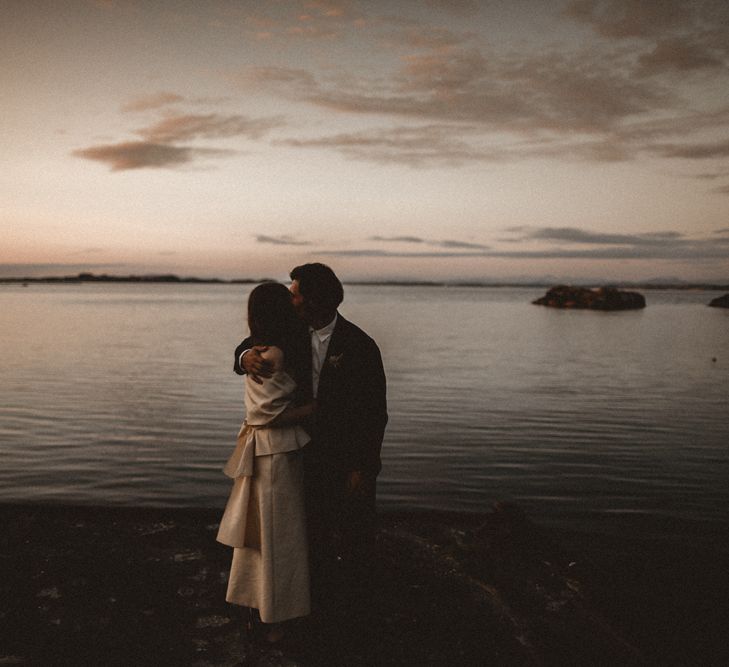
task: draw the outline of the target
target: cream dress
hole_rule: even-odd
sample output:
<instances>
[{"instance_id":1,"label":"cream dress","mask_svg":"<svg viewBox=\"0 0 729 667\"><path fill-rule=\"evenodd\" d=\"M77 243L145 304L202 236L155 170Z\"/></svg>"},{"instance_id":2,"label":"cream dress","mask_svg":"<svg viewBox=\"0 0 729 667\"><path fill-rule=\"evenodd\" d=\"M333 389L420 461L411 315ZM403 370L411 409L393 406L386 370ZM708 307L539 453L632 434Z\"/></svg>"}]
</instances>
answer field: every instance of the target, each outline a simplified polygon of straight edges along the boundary
<instances>
[{"instance_id":1,"label":"cream dress","mask_svg":"<svg viewBox=\"0 0 729 667\"><path fill-rule=\"evenodd\" d=\"M303 428L297 425L272 428L266 426L289 406L296 383L282 368L283 354L279 348L271 347L262 355L274 363L274 375L259 384L245 377L245 396L246 418L239 432L235 450L224 468L224 473L235 481L219 527L217 540L234 548L226 598L228 602L258 609L262 622L272 623L307 615L310 611L308 552L304 507L302 447L310 440Z\"/></svg>"}]
</instances>

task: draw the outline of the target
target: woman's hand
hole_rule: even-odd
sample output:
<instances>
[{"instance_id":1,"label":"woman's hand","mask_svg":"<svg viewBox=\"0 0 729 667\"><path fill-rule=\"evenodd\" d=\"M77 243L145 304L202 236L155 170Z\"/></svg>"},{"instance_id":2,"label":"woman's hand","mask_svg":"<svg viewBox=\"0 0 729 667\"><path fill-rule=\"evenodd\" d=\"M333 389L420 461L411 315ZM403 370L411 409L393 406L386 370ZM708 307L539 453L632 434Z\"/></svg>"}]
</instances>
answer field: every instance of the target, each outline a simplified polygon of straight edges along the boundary
<instances>
[{"instance_id":1,"label":"woman's hand","mask_svg":"<svg viewBox=\"0 0 729 667\"><path fill-rule=\"evenodd\" d=\"M261 357L262 353L268 350L268 346L254 346L243 354L241 362L243 368L248 376L257 383L262 385L263 379L272 377L273 371L273 364L268 360Z\"/></svg>"}]
</instances>

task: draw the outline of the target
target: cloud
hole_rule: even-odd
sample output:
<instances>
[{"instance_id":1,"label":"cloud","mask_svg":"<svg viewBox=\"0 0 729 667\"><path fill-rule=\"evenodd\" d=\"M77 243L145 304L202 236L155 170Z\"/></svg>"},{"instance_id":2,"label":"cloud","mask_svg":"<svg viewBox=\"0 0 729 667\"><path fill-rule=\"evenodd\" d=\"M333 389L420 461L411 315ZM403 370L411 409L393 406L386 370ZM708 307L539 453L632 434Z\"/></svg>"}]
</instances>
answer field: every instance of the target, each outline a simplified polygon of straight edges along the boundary
<instances>
[{"instance_id":1,"label":"cloud","mask_svg":"<svg viewBox=\"0 0 729 667\"><path fill-rule=\"evenodd\" d=\"M256 40L291 40L291 38L302 38L312 40L330 40L341 37L346 29L352 27L361 27L367 23L357 4L343 0L337 1L304 0L292 3L247 3L251 6L246 13L245 26Z\"/></svg>"},{"instance_id":2,"label":"cloud","mask_svg":"<svg viewBox=\"0 0 729 667\"><path fill-rule=\"evenodd\" d=\"M404 29L397 34L397 39L399 44L417 49L440 50L447 49L462 44L465 38L445 28L439 27L416 25Z\"/></svg>"},{"instance_id":3,"label":"cloud","mask_svg":"<svg viewBox=\"0 0 729 667\"><path fill-rule=\"evenodd\" d=\"M122 108L122 112L138 112L163 107L174 103L184 101L183 97L174 93L166 92L161 92L150 95L138 97L126 103Z\"/></svg>"},{"instance_id":4,"label":"cloud","mask_svg":"<svg viewBox=\"0 0 729 667\"><path fill-rule=\"evenodd\" d=\"M611 38L644 38L686 25L694 18L695 10L691 8L692 3L681 0L661 0L661 2L641 2L634 0L572 0L564 10L564 15L590 26L600 35Z\"/></svg>"},{"instance_id":5,"label":"cloud","mask_svg":"<svg viewBox=\"0 0 729 667\"><path fill-rule=\"evenodd\" d=\"M710 111L693 111L672 113L666 117L655 119L640 119L633 122L623 124L609 135L608 140L612 146L624 148L630 158L642 152L657 154L664 157L681 157L692 158L694 153L705 153L714 149L717 143L705 143L691 145L660 142L660 140L672 137L690 138L694 134L704 135L708 132L724 135L729 124L729 105Z\"/></svg>"},{"instance_id":6,"label":"cloud","mask_svg":"<svg viewBox=\"0 0 729 667\"><path fill-rule=\"evenodd\" d=\"M443 240L436 244L446 248L451 248L488 249L489 246L481 244L461 241L453 240Z\"/></svg>"},{"instance_id":7,"label":"cloud","mask_svg":"<svg viewBox=\"0 0 729 667\"><path fill-rule=\"evenodd\" d=\"M285 31L288 36L314 39L333 38L339 35L338 31L328 26L314 25L295 25L287 28Z\"/></svg>"},{"instance_id":8,"label":"cloud","mask_svg":"<svg viewBox=\"0 0 729 667\"><path fill-rule=\"evenodd\" d=\"M549 243L566 243L570 245L590 245L595 247L587 249L562 248L528 252L548 253L544 256L549 256L570 258L575 257L669 259L693 258L697 259L726 257L729 252L729 238L691 238L681 233L671 230L655 232L628 234L618 234L606 232L596 232L570 227L517 227L511 229L519 234L514 240L518 242L545 241ZM522 252L517 252L514 256L521 256Z\"/></svg>"},{"instance_id":9,"label":"cloud","mask_svg":"<svg viewBox=\"0 0 729 667\"><path fill-rule=\"evenodd\" d=\"M504 162L530 158L551 158L609 162L632 159L638 151L637 146L631 148L626 142L616 137L612 139L588 140L579 137L522 139L505 142L503 136L497 141L476 126L464 124L402 125L304 139L284 139L275 143L297 148L335 150L348 158L384 164L402 164L415 168L425 168L447 166L461 166L475 163L492 162Z\"/></svg>"},{"instance_id":10,"label":"cloud","mask_svg":"<svg viewBox=\"0 0 729 667\"><path fill-rule=\"evenodd\" d=\"M459 248L464 249L487 249L489 246L481 244L456 240L430 240L419 237L411 236L400 236L386 237L377 235L369 238L369 240L374 241L393 243L424 244L445 248L450 248L455 249Z\"/></svg>"},{"instance_id":11,"label":"cloud","mask_svg":"<svg viewBox=\"0 0 729 667\"><path fill-rule=\"evenodd\" d=\"M721 0L690 1L686 0L663 0L659 2L638 2L634 0L574 0L566 7L565 15L592 28L600 36L615 40L638 39L651 46L651 50L640 54L637 61L639 75L651 75L674 72L683 73L704 70L726 68L729 51L729 7Z\"/></svg>"},{"instance_id":12,"label":"cloud","mask_svg":"<svg viewBox=\"0 0 729 667\"><path fill-rule=\"evenodd\" d=\"M689 260L726 259L729 248L719 247L711 243L701 242L688 242L680 244L669 244L645 247L635 246L582 249L567 249L561 248L552 250L536 251L508 252L497 256L519 258L592 259L622 259Z\"/></svg>"},{"instance_id":13,"label":"cloud","mask_svg":"<svg viewBox=\"0 0 729 667\"><path fill-rule=\"evenodd\" d=\"M622 260L634 259L657 260L702 260L725 259L729 253L729 229L719 230L710 237L702 238L690 238L673 230L630 234L617 234L606 232L595 232L569 227L545 227L531 228L517 225L506 230L519 234L512 242L538 242L559 243L558 248L554 246L521 250L494 249L484 245L459 241L430 241L414 236L412 242L438 246L441 250L397 250L368 248L340 249L320 251L316 254L349 257L418 258L476 258ZM398 242L406 237L391 237L373 236L369 240Z\"/></svg>"},{"instance_id":14,"label":"cloud","mask_svg":"<svg viewBox=\"0 0 729 667\"><path fill-rule=\"evenodd\" d=\"M639 73L649 75L670 71L687 72L708 68L722 68L725 64L725 60L710 47L695 40L678 37L659 40L651 52L642 54L639 58Z\"/></svg>"},{"instance_id":15,"label":"cloud","mask_svg":"<svg viewBox=\"0 0 729 667\"><path fill-rule=\"evenodd\" d=\"M486 257L483 253L472 252L468 253L464 252L447 252L437 251L405 252L386 250L378 250L370 248L363 248L359 249L339 250L329 250L317 251L316 254L331 257L395 257L403 259L412 258L437 258L460 257Z\"/></svg>"},{"instance_id":16,"label":"cloud","mask_svg":"<svg viewBox=\"0 0 729 667\"><path fill-rule=\"evenodd\" d=\"M113 171L120 171L143 168L168 168L190 163L199 158L225 157L235 154L234 150L191 146L177 144L198 139L219 139L240 136L255 140L261 138L273 129L285 124L281 117L252 118L241 115L222 115L213 113L204 115L170 115L151 125L135 131L143 140L100 145L73 151L74 156L108 163Z\"/></svg>"},{"instance_id":17,"label":"cloud","mask_svg":"<svg viewBox=\"0 0 729 667\"><path fill-rule=\"evenodd\" d=\"M699 132L724 129L729 122L729 108L707 109L722 98L689 99L689 75L713 76L726 78L729 35L721 20L729 15L718 0L641 3L630 0L569 0L564 14L602 37L585 46L574 40L524 51L475 40L471 33L451 31L435 23L427 25L405 17L362 16L359 4L340 0L303 0L296 6L257 9L254 16L246 16L246 27L278 36L294 34L321 38L361 21L385 40L397 31L399 47L407 49L392 69L368 76L365 69L319 68L316 74L301 67L249 67L234 75L235 83L248 91L263 92L348 116L366 116L378 125L316 136L301 133L272 143L295 148L333 150L349 159L422 168L467 166L472 164L541 158L602 162L630 161L644 155L678 158L692 158L703 148L707 158L712 148L691 140L711 136ZM261 141L286 124L282 117L252 118L238 114L171 114L135 133L147 143L185 149L187 142L238 137ZM157 108L183 99L173 93L163 92L131 101L124 110ZM479 2L429 2L444 11L479 11ZM378 36L369 32L359 35L370 41Z\"/></svg>"},{"instance_id":18,"label":"cloud","mask_svg":"<svg viewBox=\"0 0 729 667\"><path fill-rule=\"evenodd\" d=\"M251 139L259 139L272 130L285 124L282 117L252 118L241 115L222 115L213 113L204 115L179 115L169 116L151 126L141 129L135 132L148 141L155 143L171 143L187 141L195 139L211 139L244 136Z\"/></svg>"},{"instance_id":19,"label":"cloud","mask_svg":"<svg viewBox=\"0 0 729 667\"><path fill-rule=\"evenodd\" d=\"M246 86L252 85L257 86L280 87L287 92L304 91L316 87L316 79L311 73L304 69L273 66L265 67L249 67L239 73L234 77L236 81Z\"/></svg>"},{"instance_id":20,"label":"cloud","mask_svg":"<svg viewBox=\"0 0 729 667\"><path fill-rule=\"evenodd\" d=\"M317 255L329 256L354 257L423 258L492 258L515 259L561 259L626 260L632 259L655 260L701 260L726 259L729 248L716 245L716 239L713 243L699 243L677 247L619 247L581 249L559 248L555 249L514 251L488 250L470 252L466 251L443 251L407 252L365 249L354 249L323 251L317 251Z\"/></svg>"},{"instance_id":21,"label":"cloud","mask_svg":"<svg viewBox=\"0 0 729 667\"><path fill-rule=\"evenodd\" d=\"M670 106L672 93L660 84L634 80L616 64L588 53L567 54L554 51L528 57L499 58L476 49L460 48L408 56L399 72L387 82L350 77L345 80L321 81L307 71L276 68L254 68L243 77L269 87L271 91L321 107L353 114L368 114L453 123L475 124L483 131L495 132L528 133L540 130L562 133L587 132L603 132L615 128L619 122L633 115Z\"/></svg>"},{"instance_id":22,"label":"cloud","mask_svg":"<svg viewBox=\"0 0 729 667\"><path fill-rule=\"evenodd\" d=\"M673 231L633 234L598 233L571 227L544 227L529 230L521 240L541 240L582 244L623 245L661 245L674 244L682 239L684 235Z\"/></svg>"},{"instance_id":23,"label":"cloud","mask_svg":"<svg viewBox=\"0 0 729 667\"><path fill-rule=\"evenodd\" d=\"M411 236L403 236L385 237L375 235L377 236L373 236L368 240L377 241L389 242L402 243L424 243L425 241L423 238Z\"/></svg>"},{"instance_id":24,"label":"cloud","mask_svg":"<svg viewBox=\"0 0 729 667\"><path fill-rule=\"evenodd\" d=\"M396 163L418 168L438 166L458 166L475 162L504 160L511 156L510 152L477 140L474 128L466 126L428 125L420 126L402 126L379 128L307 139L287 139L276 142L281 145L299 148L336 150L349 158L370 161L382 164Z\"/></svg>"},{"instance_id":25,"label":"cloud","mask_svg":"<svg viewBox=\"0 0 729 667\"><path fill-rule=\"evenodd\" d=\"M688 177L700 180L714 180L725 177L729 176L729 171L720 170L722 171L704 172L696 174L692 174Z\"/></svg>"},{"instance_id":26,"label":"cloud","mask_svg":"<svg viewBox=\"0 0 729 667\"><path fill-rule=\"evenodd\" d=\"M290 236L284 235L276 237L264 235L257 235L255 238L257 243L277 245L298 246L307 246L312 244L308 241L298 240Z\"/></svg>"},{"instance_id":27,"label":"cloud","mask_svg":"<svg viewBox=\"0 0 729 667\"><path fill-rule=\"evenodd\" d=\"M460 14L471 14L477 12L479 8L479 4L478 0L427 0L427 5L436 9L451 13Z\"/></svg>"},{"instance_id":28,"label":"cloud","mask_svg":"<svg viewBox=\"0 0 729 667\"><path fill-rule=\"evenodd\" d=\"M144 168L173 168L192 162L195 158L201 156L216 157L233 154L229 151L175 146L143 141L132 141L95 146L84 149L73 151L73 155L87 159L106 163L110 165L112 171L121 171Z\"/></svg>"},{"instance_id":29,"label":"cloud","mask_svg":"<svg viewBox=\"0 0 729 667\"><path fill-rule=\"evenodd\" d=\"M709 143L691 144L670 144L656 145L653 149L665 157L674 158L701 159L716 158L724 158L729 157L729 140L726 140Z\"/></svg>"},{"instance_id":30,"label":"cloud","mask_svg":"<svg viewBox=\"0 0 729 667\"><path fill-rule=\"evenodd\" d=\"M368 87L361 81L352 83L321 82L308 72L287 70L253 74L259 81L272 83L277 93L349 114L402 117L409 123L316 137L284 139L279 143L293 147L337 150L348 158L385 164L398 163L417 168L439 166L459 166L480 162L496 162L534 158L555 158L601 162L629 161L644 153L669 157L692 157L701 153L723 155L723 144L693 145L687 148L657 140L674 136L690 137L695 133L724 130L729 123L729 107L707 110L683 110L663 84L647 84L613 72L604 64L590 73L591 64L577 65L556 54L539 62L524 61L520 67L513 63L494 77L494 85L489 87L488 62L474 52L469 56L438 53L408 60L408 76L384 92L374 84ZM450 121L413 124L430 118Z\"/></svg>"},{"instance_id":31,"label":"cloud","mask_svg":"<svg viewBox=\"0 0 729 667\"><path fill-rule=\"evenodd\" d=\"M67 254L71 256L78 255L95 254L102 253L108 250L108 248L96 247L87 247Z\"/></svg>"},{"instance_id":32,"label":"cloud","mask_svg":"<svg viewBox=\"0 0 729 667\"><path fill-rule=\"evenodd\" d=\"M304 5L305 9L314 11L320 16L337 19L348 16L352 10L352 3L346 0L305 0Z\"/></svg>"},{"instance_id":33,"label":"cloud","mask_svg":"<svg viewBox=\"0 0 729 667\"><path fill-rule=\"evenodd\" d=\"M403 18L381 16L370 24L398 33L399 46L411 49L388 74L367 76L357 71L315 74L302 68L258 67L240 73L239 82L294 101L352 116L365 116L379 120L396 119L393 127L370 128L315 137L294 136L284 142L291 147L336 150L351 159L404 164L414 167L454 166L537 157L602 162L633 160L645 153L662 154L652 143L661 137L680 136L686 140L703 130L719 130L726 126L726 108L715 108L721 97L696 99L691 89L693 75L716 76L717 91L729 72L729 6L717 0L698 2L666 0L660 3L640 3L633 0L574 0L568 3L564 14L603 37L586 46L574 40L532 50L499 49L492 43L476 42L474 35L450 31L436 24L427 25ZM460 8L479 10L478 3L466 2ZM444 10L451 3L433 2Z\"/></svg>"}]
</instances>

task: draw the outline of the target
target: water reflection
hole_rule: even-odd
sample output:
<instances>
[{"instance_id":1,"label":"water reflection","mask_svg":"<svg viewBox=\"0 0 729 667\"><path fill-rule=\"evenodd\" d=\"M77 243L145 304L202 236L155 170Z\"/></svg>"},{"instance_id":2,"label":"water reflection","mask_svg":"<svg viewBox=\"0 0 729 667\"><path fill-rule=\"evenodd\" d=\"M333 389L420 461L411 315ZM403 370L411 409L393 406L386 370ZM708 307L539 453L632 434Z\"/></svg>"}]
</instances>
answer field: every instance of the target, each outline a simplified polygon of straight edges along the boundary
<instances>
[{"instance_id":1,"label":"water reflection","mask_svg":"<svg viewBox=\"0 0 729 667\"><path fill-rule=\"evenodd\" d=\"M631 514L659 521L666 516L697 522L727 520L729 465L726 451L729 360L726 312L703 307L712 295L704 293L649 293L647 310L618 313L557 311L530 306L535 290L511 289L364 287L349 287L342 313L364 327L380 343L387 372L391 419L386 436L380 494L381 506L481 510L497 499L514 499L540 518L570 522L621 522ZM247 286L165 285L34 285L0 288L0 340L5 355L0 386L0 436L3 454L0 499L155 505L223 505L229 483L219 472L242 418L242 383L231 371L232 350L243 335Z\"/></svg>"}]
</instances>

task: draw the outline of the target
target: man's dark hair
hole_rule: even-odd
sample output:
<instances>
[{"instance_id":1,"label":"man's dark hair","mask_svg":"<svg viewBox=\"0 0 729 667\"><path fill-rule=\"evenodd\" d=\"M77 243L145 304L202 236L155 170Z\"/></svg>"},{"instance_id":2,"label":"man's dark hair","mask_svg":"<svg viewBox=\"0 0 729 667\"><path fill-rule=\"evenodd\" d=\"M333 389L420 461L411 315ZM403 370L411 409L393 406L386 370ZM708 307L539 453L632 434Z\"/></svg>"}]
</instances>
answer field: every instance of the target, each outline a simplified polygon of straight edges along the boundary
<instances>
[{"instance_id":1,"label":"man's dark hair","mask_svg":"<svg viewBox=\"0 0 729 667\"><path fill-rule=\"evenodd\" d=\"M294 268L290 273L290 279L298 281L299 292L309 304L323 311L329 311L336 310L343 300L343 287L333 270L328 266L321 263L308 263Z\"/></svg>"}]
</instances>

